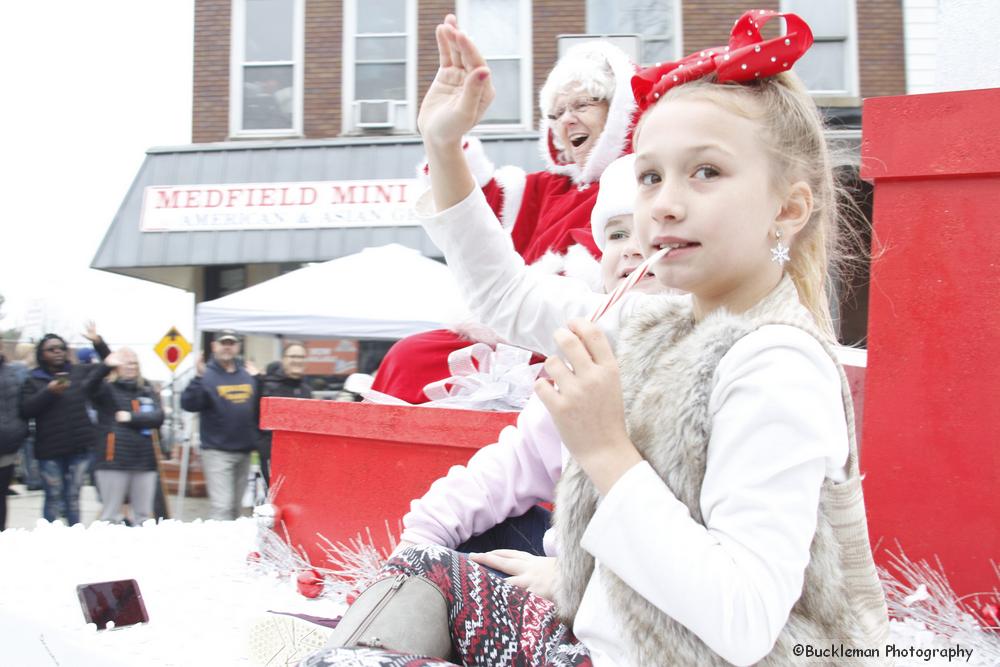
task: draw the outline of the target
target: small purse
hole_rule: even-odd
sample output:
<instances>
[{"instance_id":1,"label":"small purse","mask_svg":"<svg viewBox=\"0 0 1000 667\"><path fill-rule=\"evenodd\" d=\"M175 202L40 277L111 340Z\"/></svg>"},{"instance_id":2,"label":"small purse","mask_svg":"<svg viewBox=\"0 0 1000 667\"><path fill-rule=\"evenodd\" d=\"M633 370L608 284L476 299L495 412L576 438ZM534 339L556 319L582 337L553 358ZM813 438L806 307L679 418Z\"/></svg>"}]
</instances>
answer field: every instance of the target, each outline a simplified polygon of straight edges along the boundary
<instances>
[{"instance_id":1,"label":"small purse","mask_svg":"<svg viewBox=\"0 0 1000 667\"><path fill-rule=\"evenodd\" d=\"M448 660L452 654L447 602L441 590L425 577L401 575L391 578L382 579L363 591L347 610L329 638L326 648L360 646L386 649L416 655Z\"/></svg>"}]
</instances>

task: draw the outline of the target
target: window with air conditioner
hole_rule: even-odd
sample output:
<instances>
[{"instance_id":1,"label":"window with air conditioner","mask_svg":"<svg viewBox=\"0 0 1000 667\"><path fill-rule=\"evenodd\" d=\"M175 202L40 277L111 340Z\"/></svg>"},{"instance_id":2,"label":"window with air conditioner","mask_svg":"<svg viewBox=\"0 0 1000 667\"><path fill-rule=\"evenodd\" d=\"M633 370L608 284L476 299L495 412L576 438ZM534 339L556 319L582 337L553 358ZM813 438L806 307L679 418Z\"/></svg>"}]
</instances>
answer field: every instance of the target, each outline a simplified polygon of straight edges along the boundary
<instances>
[{"instance_id":1,"label":"window with air conditioner","mask_svg":"<svg viewBox=\"0 0 1000 667\"><path fill-rule=\"evenodd\" d=\"M230 89L230 135L238 137L300 136L302 132L302 81L304 0L232 0Z\"/></svg>"},{"instance_id":2,"label":"window with air conditioner","mask_svg":"<svg viewBox=\"0 0 1000 667\"><path fill-rule=\"evenodd\" d=\"M809 24L814 36L814 44L794 66L794 70L802 79L810 91L819 101L843 98L857 105L858 95L857 36L856 8L854 0L781 0L781 11L797 13Z\"/></svg>"},{"instance_id":3,"label":"window with air conditioner","mask_svg":"<svg viewBox=\"0 0 1000 667\"><path fill-rule=\"evenodd\" d=\"M345 133L376 131L415 132L416 100L416 0L344 0L344 65L343 88Z\"/></svg>"},{"instance_id":4,"label":"window with air conditioner","mask_svg":"<svg viewBox=\"0 0 1000 667\"><path fill-rule=\"evenodd\" d=\"M531 129L533 124L532 61L532 6L530 0L457 0L456 8L459 24L474 40L491 69L496 96L477 130L498 130Z\"/></svg>"},{"instance_id":5,"label":"window with air conditioner","mask_svg":"<svg viewBox=\"0 0 1000 667\"><path fill-rule=\"evenodd\" d=\"M675 60L682 56L681 31L681 0L618 0L612 3L605 0L586 0L586 32L593 35L620 35L633 34L639 36L638 61L643 65Z\"/></svg>"}]
</instances>

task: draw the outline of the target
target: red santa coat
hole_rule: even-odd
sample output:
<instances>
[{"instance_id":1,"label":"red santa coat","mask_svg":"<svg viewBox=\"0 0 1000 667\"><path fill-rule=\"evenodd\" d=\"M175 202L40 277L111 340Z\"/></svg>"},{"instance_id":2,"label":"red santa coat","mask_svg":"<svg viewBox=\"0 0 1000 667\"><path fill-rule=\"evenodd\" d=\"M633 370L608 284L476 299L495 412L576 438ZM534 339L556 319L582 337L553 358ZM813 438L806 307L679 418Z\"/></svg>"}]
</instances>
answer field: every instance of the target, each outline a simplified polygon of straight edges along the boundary
<instances>
[{"instance_id":1,"label":"red santa coat","mask_svg":"<svg viewBox=\"0 0 1000 667\"><path fill-rule=\"evenodd\" d=\"M535 172L527 176L524 189L524 197L511 235L515 248L528 264L533 264L549 251L563 256L571 246L577 243L584 245L596 259L600 257L600 252L590 233L590 218L600 183L577 185L568 177L547 172Z\"/></svg>"},{"instance_id":2,"label":"red santa coat","mask_svg":"<svg viewBox=\"0 0 1000 667\"><path fill-rule=\"evenodd\" d=\"M568 161L557 145L544 108L539 133L539 148L547 164L547 170L527 174L519 168L510 166L495 169L478 140L470 137L463 146L468 164L502 226L510 231L515 249L529 265L544 266L542 270L580 276L600 290L600 274L596 261L581 271L583 248L591 258L600 258L600 252L590 233L590 216L598 193L600 176L610 163L631 150L631 131L634 123L635 105L630 83L635 68L625 55L616 49L605 49L604 54L615 76L615 91L610 101L607 122L586 163L582 166ZM414 335L395 344L385 356L371 388L415 404L427 402L422 387L450 376L447 360L450 353L476 342L456 326L449 330L437 330ZM418 167L418 177L427 178L427 163Z\"/></svg>"}]
</instances>

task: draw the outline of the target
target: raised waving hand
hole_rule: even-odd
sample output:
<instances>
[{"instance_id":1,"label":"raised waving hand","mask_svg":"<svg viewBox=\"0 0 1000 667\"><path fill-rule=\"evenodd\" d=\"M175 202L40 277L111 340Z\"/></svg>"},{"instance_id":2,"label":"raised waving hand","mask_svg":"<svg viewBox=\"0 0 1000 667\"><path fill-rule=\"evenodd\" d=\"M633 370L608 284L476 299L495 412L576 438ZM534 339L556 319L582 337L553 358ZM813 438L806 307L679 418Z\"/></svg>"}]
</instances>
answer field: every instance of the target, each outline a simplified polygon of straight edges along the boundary
<instances>
[{"instance_id":1,"label":"raised waving hand","mask_svg":"<svg viewBox=\"0 0 1000 667\"><path fill-rule=\"evenodd\" d=\"M426 143L437 145L461 142L463 135L477 125L495 96L489 69L485 60L467 34L458 29L456 17L450 14L436 28L436 37L439 54L439 69L420 107L418 118L418 127Z\"/></svg>"},{"instance_id":2,"label":"raised waving hand","mask_svg":"<svg viewBox=\"0 0 1000 667\"><path fill-rule=\"evenodd\" d=\"M439 55L439 69L421 105L418 117L418 126L427 152L433 195L438 210L449 208L466 197L476 185L463 156L461 145L463 136L478 124L495 95L489 70L485 60L467 34L459 30L455 16L450 14L435 28Z\"/></svg>"}]
</instances>

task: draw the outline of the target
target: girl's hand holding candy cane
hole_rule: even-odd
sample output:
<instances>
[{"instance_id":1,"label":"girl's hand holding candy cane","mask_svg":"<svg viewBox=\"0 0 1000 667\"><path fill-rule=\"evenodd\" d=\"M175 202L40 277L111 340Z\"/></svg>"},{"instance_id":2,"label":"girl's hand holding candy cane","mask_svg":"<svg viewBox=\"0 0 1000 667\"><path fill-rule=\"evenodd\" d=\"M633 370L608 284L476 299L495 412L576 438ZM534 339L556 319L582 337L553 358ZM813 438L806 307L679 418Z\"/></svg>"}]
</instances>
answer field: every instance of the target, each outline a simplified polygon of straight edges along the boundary
<instances>
[{"instance_id":1,"label":"girl's hand holding candy cane","mask_svg":"<svg viewBox=\"0 0 1000 667\"><path fill-rule=\"evenodd\" d=\"M569 321L567 328L555 331L554 338L568 364L558 357L550 356L545 363L545 368L554 383L544 380L536 381L535 390L554 420L563 442L574 458L589 476L601 494L606 494L617 480L630 468L643 460L626 431L618 365L607 338L597 325L582 319Z\"/></svg>"},{"instance_id":2,"label":"girl's hand holding candy cane","mask_svg":"<svg viewBox=\"0 0 1000 667\"><path fill-rule=\"evenodd\" d=\"M645 260L609 295L607 300L587 321L580 319L570 320L568 328L556 330L554 337L566 362L553 355L546 360L545 369L554 384L543 378L536 383L535 390L552 416L567 448L595 484L601 494L606 494L623 473L643 459L628 437L625 426L619 373L616 359L607 338L595 323L650 271L651 266L668 254L670 249L664 248Z\"/></svg>"}]
</instances>

